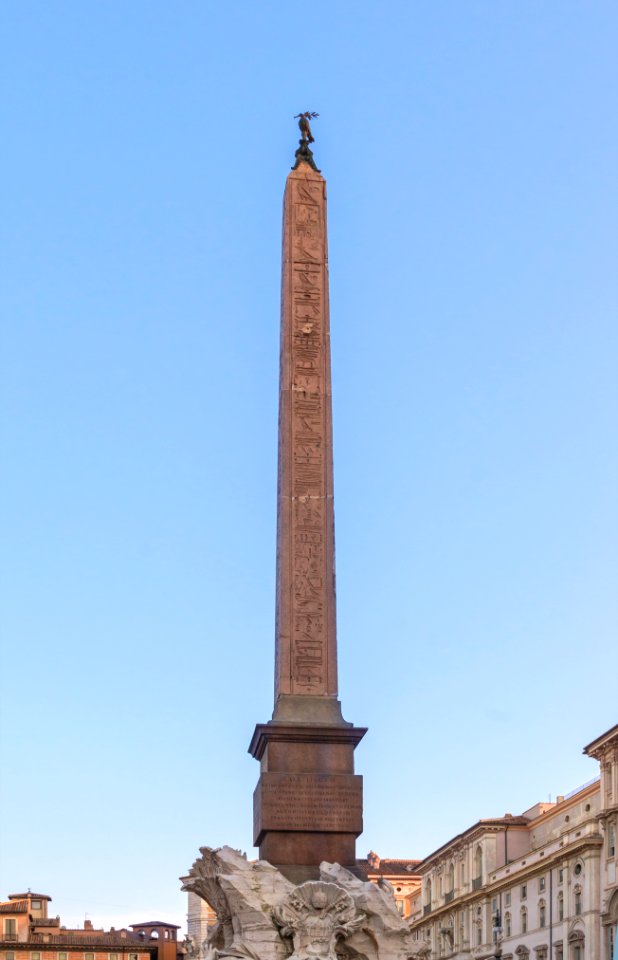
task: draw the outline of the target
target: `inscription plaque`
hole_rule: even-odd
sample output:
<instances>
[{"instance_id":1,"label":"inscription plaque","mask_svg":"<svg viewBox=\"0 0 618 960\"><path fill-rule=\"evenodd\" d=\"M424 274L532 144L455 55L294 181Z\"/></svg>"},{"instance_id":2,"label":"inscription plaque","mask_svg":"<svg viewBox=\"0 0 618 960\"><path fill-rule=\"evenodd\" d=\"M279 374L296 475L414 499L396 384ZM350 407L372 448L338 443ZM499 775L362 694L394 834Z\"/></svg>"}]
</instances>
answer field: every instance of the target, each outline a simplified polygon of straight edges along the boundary
<instances>
[{"instance_id":1,"label":"inscription plaque","mask_svg":"<svg viewBox=\"0 0 618 960\"><path fill-rule=\"evenodd\" d=\"M329 832L360 834L362 830L362 776L349 774L290 773L262 772L254 794L254 844L259 845L265 831Z\"/></svg>"}]
</instances>

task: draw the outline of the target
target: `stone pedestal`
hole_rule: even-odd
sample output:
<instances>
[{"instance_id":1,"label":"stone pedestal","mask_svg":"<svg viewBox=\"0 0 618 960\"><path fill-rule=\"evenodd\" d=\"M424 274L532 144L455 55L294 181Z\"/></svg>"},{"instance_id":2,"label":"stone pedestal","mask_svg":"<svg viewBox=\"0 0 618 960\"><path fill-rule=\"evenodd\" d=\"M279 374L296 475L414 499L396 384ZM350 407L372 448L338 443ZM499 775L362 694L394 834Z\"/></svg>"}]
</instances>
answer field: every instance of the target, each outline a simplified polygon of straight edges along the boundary
<instances>
[{"instance_id":1,"label":"stone pedestal","mask_svg":"<svg viewBox=\"0 0 618 960\"><path fill-rule=\"evenodd\" d=\"M362 831L362 777L354 774L354 749L366 731L346 724L336 725L272 721L257 726L250 747L250 752L261 763L261 773L254 795L254 844L260 848L260 857L278 867L285 876L297 882L318 877L320 861L338 862L352 870L356 869L355 840Z\"/></svg>"}]
</instances>

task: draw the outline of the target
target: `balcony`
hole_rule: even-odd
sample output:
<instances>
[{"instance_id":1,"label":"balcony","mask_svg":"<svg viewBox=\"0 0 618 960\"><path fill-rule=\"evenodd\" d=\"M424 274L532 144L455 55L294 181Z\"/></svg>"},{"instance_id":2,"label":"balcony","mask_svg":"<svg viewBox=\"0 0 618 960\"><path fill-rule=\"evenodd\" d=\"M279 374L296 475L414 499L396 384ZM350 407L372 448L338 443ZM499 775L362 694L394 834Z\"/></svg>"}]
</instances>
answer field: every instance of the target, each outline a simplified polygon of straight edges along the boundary
<instances>
[{"instance_id":1,"label":"balcony","mask_svg":"<svg viewBox=\"0 0 618 960\"><path fill-rule=\"evenodd\" d=\"M423 908L423 916L427 916L431 911L431 904L425 904Z\"/></svg>"},{"instance_id":2,"label":"balcony","mask_svg":"<svg viewBox=\"0 0 618 960\"><path fill-rule=\"evenodd\" d=\"M446 892L444 895L444 903L446 904L451 902L454 898L454 890L453 890Z\"/></svg>"},{"instance_id":3,"label":"balcony","mask_svg":"<svg viewBox=\"0 0 618 960\"><path fill-rule=\"evenodd\" d=\"M472 888L473 890L477 890L481 888L482 882L482 877L477 877L472 880Z\"/></svg>"}]
</instances>

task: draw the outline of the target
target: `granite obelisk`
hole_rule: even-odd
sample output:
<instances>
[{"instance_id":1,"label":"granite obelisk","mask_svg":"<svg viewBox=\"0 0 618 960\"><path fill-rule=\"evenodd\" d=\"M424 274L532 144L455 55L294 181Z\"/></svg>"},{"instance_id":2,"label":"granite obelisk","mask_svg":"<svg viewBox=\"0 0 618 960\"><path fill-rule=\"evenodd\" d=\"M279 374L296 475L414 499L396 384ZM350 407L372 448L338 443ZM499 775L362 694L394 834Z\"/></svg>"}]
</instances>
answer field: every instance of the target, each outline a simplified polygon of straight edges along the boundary
<instances>
[{"instance_id":1,"label":"granite obelisk","mask_svg":"<svg viewBox=\"0 0 618 960\"><path fill-rule=\"evenodd\" d=\"M362 830L362 778L354 774L354 749L366 731L343 721L338 697L336 623L332 418L326 203L326 182L315 166L301 118L301 139L295 166L287 179L284 200L282 268L279 421L277 576L275 658L275 701L272 721L257 726L249 750L262 766L254 797L254 843L259 846L260 858L268 860L296 883L318 875L318 864L324 860L355 868L355 840Z\"/></svg>"}]
</instances>

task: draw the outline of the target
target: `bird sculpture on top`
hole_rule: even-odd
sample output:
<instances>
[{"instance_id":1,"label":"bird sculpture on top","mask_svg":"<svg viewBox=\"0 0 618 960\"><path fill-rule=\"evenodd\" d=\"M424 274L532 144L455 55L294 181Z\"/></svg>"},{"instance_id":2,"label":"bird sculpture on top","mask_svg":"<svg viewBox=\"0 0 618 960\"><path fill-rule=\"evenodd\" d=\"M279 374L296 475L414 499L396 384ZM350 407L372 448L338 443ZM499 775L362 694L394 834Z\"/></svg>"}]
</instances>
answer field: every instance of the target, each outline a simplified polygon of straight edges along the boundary
<instances>
[{"instance_id":1,"label":"bird sculpture on top","mask_svg":"<svg viewBox=\"0 0 618 960\"><path fill-rule=\"evenodd\" d=\"M298 119L298 124L301 134L301 138L299 141L299 147L295 154L296 161L293 169L296 169L301 162L307 163L315 170L319 172L313 159L313 154L309 146L314 140L311 129L310 120L319 117L317 112L306 111L295 116L294 119Z\"/></svg>"},{"instance_id":2,"label":"bird sculpture on top","mask_svg":"<svg viewBox=\"0 0 618 960\"><path fill-rule=\"evenodd\" d=\"M319 117L319 114L315 112L306 111L295 116L294 119L300 120L298 125L301 132L302 139L308 143L314 143L314 138L311 131L310 120Z\"/></svg>"}]
</instances>

